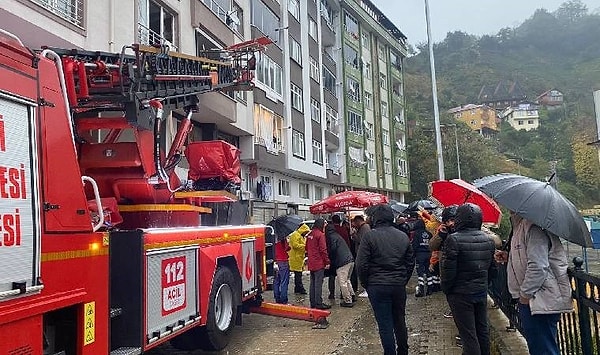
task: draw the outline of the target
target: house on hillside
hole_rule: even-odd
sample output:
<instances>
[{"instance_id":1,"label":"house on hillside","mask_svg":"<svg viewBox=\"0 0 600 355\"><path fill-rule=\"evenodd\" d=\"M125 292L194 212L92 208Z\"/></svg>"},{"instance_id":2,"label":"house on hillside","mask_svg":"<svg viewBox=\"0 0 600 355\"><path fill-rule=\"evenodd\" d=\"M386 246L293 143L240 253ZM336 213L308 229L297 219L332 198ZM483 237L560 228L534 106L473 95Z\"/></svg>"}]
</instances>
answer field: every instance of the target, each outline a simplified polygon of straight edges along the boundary
<instances>
[{"instance_id":1,"label":"house on hillside","mask_svg":"<svg viewBox=\"0 0 600 355\"><path fill-rule=\"evenodd\" d=\"M539 107L537 104L529 102L524 102L517 105L508 107L500 113L500 118L507 121L514 129L528 131L536 129L540 127L539 114Z\"/></svg>"},{"instance_id":2,"label":"house on hillside","mask_svg":"<svg viewBox=\"0 0 600 355\"><path fill-rule=\"evenodd\" d=\"M564 97L563 93L556 89L552 89L543 93L537 97L535 102L539 105L546 108L550 110L562 107L564 103Z\"/></svg>"},{"instance_id":3,"label":"house on hillside","mask_svg":"<svg viewBox=\"0 0 600 355\"><path fill-rule=\"evenodd\" d=\"M485 105L468 104L453 108L447 111L457 120L465 123L473 130L479 133L486 138L494 137L499 132L498 117L495 109Z\"/></svg>"},{"instance_id":4,"label":"house on hillside","mask_svg":"<svg viewBox=\"0 0 600 355\"><path fill-rule=\"evenodd\" d=\"M478 104L483 104L498 110L502 110L508 107L517 105L527 99L527 96L517 81L513 82L502 80L495 85L484 85L481 89L478 96Z\"/></svg>"}]
</instances>

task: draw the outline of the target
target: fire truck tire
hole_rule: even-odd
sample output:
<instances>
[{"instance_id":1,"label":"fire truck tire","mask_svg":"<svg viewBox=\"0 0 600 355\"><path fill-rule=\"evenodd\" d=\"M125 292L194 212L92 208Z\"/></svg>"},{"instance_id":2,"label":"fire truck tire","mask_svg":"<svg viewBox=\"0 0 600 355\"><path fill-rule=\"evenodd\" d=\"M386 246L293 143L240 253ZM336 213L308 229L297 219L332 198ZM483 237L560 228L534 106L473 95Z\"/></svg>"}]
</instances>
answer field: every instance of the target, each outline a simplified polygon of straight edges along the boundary
<instances>
[{"instance_id":1,"label":"fire truck tire","mask_svg":"<svg viewBox=\"0 0 600 355\"><path fill-rule=\"evenodd\" d=\"M213 280L209 301L206 326L194 328L175 338L171 342L172 346L180 350L194 350L199 349L211 351L218 351L224 349L229 342L233 328L235 324L237 314L236 310L237 306L236 295L241 293L238 287L233 274L229 268L223 266L219 266L216 271Z\"/></svg>"}]
</instances>

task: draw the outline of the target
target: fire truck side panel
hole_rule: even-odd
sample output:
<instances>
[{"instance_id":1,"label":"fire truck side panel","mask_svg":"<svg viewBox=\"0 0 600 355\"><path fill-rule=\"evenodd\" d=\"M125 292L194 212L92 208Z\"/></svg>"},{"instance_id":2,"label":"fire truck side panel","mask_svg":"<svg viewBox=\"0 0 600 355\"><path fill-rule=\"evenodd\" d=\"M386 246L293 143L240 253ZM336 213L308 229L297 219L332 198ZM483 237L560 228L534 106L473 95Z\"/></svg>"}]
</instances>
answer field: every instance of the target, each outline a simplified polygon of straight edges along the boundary
<instances>
[{"instance_id":1,"label":"fire truck side panel","mask_svg":"<svg viewBox=\"0 0 600 355\"><path fill-rule=\"evenodd\" d=\"M40 82L41 86L40 93L47 104L40 107L41 139L41 160L43 173L42 178L42 200L46 207L44 222L45 232L92 231L91 223L76 156L75 145L71 132L71 124L66 114L64 99L59 90L60 86L57 69L52 61L43 58L39 64Z\"/></svg>"},{"instance_id":2,"label":"fire truck side panel","mask_svg":"<svg viewBox=\"0 0 600 355\"><path fill-rule=\"evenodd\" d=\"M0 353L5 354L43 354L42 333L42 315L32 316L34 317L23 318L10 324L9 326L0 326ZM37 339L37 341L32 340Z\"/></svg>"}]
</instances>

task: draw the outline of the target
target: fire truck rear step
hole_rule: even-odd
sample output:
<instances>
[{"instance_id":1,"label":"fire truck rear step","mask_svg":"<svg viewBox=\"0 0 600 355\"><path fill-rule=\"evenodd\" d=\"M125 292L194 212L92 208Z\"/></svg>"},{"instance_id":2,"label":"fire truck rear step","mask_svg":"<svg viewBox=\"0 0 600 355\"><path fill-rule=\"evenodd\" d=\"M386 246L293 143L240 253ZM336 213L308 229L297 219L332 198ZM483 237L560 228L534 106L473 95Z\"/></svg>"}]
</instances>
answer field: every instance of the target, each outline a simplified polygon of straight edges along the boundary
<instances>
[{"instance_id":1,"label":"fire truck rear step","mask_svg":"<svg viewBox=\"0 0 600 355\"><path fill-rule=\"evenodd\" d=\"M127 347L121 347L110 352L110 355L137 355L141 354L141 348Z\"/></svg>"}]
</instances>

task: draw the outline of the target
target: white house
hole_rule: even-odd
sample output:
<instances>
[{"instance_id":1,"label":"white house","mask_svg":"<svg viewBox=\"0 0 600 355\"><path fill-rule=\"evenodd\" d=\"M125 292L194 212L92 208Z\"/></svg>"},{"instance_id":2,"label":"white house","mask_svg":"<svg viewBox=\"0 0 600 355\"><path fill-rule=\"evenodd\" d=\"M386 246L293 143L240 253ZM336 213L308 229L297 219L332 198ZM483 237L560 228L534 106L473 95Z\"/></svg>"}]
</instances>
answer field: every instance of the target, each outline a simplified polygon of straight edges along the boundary
<instances>
[{"instance_id":1,"label":"white house","mask_svg":"<svg viewBox=\"0 0 600 355\"><path fill-rule=\"evenodd\" d=\"M507 121L514 129L519 130L524 130L528 131L539 128L540 123L539 120L539 115L538 106L532 103L521 103L517 105L509 107L502 111L500 118Z\"/></svg>"}]
</instances>

